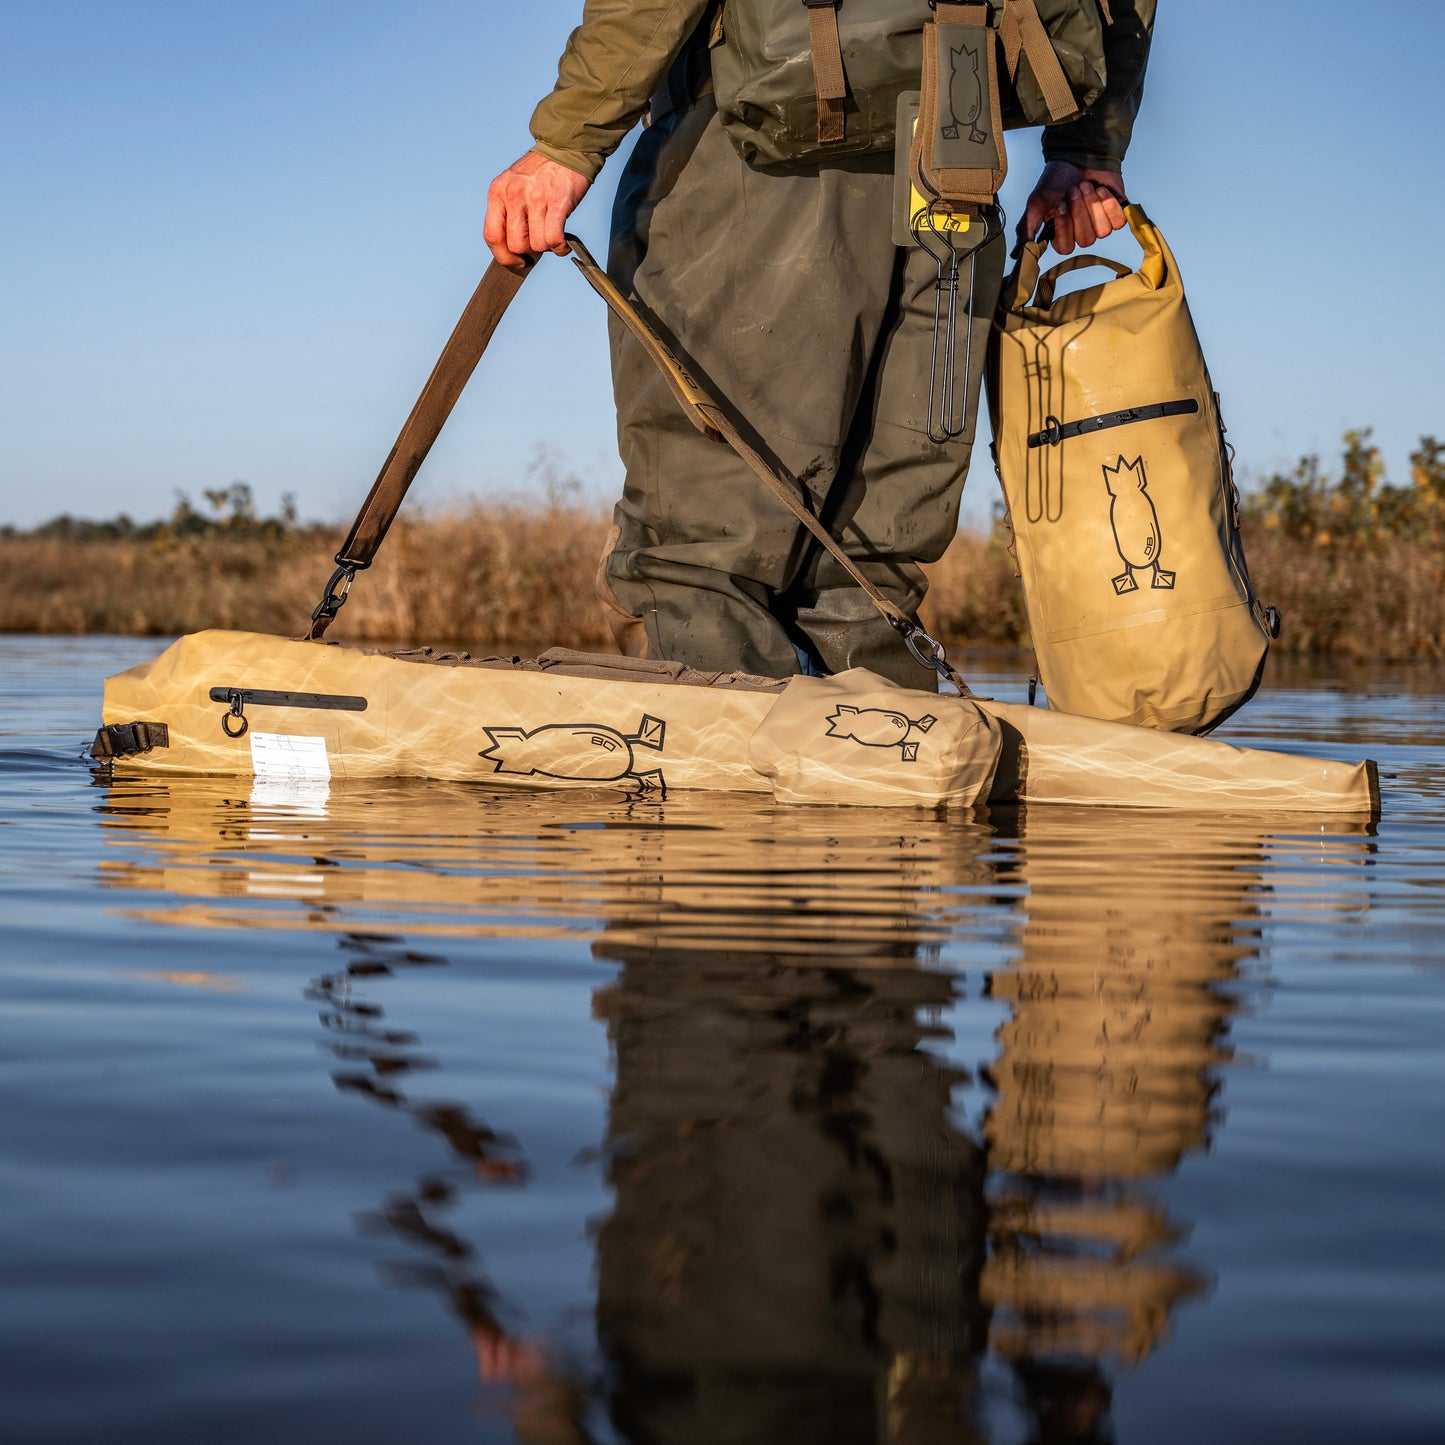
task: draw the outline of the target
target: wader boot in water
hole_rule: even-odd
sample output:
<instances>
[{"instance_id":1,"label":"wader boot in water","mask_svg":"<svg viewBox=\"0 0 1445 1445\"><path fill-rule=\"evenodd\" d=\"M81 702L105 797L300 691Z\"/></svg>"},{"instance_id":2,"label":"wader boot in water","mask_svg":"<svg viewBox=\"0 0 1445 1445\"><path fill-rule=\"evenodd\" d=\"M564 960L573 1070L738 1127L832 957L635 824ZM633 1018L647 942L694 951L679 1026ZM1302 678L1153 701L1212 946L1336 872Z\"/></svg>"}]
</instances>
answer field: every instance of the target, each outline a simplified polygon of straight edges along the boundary
<instances>
[{"instance_id":1,"label":"wader boot in water","mask_svg":"<svg viewBox=\"0 0 1445 1445\"><path fill-rule=\"evenodd\" d=\"M974 429L986 341L1004 263L1003 239L988 242L977 261L965 427L958 439L939 446L927 437L937 266L924 251L894 246L891 156L769 174L747 166L723 132L710 96L659 119L643 133L622 176L615 208L609 270L659 326L703 385L732 404L773 458L805 484L819 516L882 592L911 614L927 589L919 564L939 558L953 538ZM599 592L624 649L700 667L785 676L800 670L795 643L827 672L861 665L910 687L934 690L937 678L909 655L900 636L729 448L696 432L635 340L614 322L611 332L620 447L627 474Z\"/></svg>"}]
</instances>

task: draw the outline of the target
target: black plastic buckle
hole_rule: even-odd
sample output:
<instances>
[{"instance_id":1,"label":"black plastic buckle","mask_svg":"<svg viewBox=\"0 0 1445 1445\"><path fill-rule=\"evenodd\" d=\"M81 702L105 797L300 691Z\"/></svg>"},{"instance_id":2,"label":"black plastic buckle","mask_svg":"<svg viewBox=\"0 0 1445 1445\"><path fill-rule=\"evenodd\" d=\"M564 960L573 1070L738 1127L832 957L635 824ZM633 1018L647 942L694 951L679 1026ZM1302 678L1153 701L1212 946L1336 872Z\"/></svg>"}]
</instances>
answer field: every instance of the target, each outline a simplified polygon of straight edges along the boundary
<instances>
[{"instance_id":1,"label":"black plastic buckle","mask_svg":"<svg viewBox=\"0 0 1445 1445\"><path fill-rule=\"evenodd\" d=\"M102 726L97 732L91 751L91 756L96 762L148 752L155 748L169 748L168 725L161 723L140 721L131 723Z\"/></svg>"}]
</instances>

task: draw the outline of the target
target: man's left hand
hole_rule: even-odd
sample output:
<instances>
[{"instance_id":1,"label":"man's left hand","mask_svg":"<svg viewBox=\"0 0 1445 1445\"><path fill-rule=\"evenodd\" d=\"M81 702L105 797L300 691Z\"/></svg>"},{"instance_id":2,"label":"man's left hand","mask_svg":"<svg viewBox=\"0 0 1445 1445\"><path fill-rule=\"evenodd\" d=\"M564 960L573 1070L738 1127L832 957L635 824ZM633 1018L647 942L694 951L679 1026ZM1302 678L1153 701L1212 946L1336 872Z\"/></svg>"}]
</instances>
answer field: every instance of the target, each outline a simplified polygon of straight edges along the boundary
<instances>
[{"instance_id":1,"label":"man's left hand","mask_svg":"<svg viewBox=\"0 0 1445 1445\"><path fill-rule=\"evenodd\" d=\"M1047 163L1030 197L1016 232L1017 243L1012 254L1017 257L1024 242L1035 237L1046 220L1054 221L1053 247L1060 255L1068 255L1077 247L1086 247L1127 225L1122 207L1127 203L1121 172L1081 167L1061 161Z\"/></svg>"}]
</instances>

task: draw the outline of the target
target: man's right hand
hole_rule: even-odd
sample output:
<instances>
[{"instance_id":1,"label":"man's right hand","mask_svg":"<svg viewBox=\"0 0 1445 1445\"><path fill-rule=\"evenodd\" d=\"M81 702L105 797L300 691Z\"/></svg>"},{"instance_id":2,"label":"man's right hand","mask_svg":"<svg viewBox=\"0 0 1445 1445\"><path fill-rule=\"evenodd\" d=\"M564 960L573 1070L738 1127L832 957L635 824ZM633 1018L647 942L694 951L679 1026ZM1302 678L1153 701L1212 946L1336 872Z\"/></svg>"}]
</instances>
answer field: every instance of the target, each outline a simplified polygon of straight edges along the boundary
<instances>
[{"instance_id":1,"label":"man's right hand","mask_svg":"<svg viewBox=\"0 0 1445 1445\"><path fill-rule=\"evenodd\" d=\"M483 238L498 263L515 270L523 269L527 258L548 250L561 256L567 249L563 234L568 218L591 186L591 182L578 172L531 150L490 183Z\"/></svg>"}]
</instances>

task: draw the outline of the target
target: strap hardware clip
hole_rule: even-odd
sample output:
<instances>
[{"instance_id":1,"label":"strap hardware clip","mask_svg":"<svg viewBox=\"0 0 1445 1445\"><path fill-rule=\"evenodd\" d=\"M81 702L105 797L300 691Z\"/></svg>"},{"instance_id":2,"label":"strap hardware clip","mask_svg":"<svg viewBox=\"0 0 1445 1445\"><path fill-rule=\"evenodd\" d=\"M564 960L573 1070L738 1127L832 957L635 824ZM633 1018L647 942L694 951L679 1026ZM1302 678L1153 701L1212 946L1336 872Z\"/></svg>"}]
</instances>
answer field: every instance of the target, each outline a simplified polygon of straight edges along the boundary
<instances>
[{"instance_id":1,"label":"strap hardware clip","mask_svg":"<svg viewBox=\"0 0 1445 1445\"><path fill-rule=\"evenodd\" d=\"M249 723L244 714L245 697L240 689L231 689L226 696L229 706L228 712L222 717L222 729L229 738L240 738L249 730ZM239 725L233 727L233 718Z\"/></svg>"},{"instance_id":2,"label":"strap hardware clip","mask_svg":"<svg viewBox=\"0 0 1445 1445\"><path fill-rule=\"evenodd\" d=\"M311 614L312 626L310 636L312 640L318 640L345 603L356 575L356 564L340 563L328 582L323 597Z\"/></svg>"}]
</instances>

